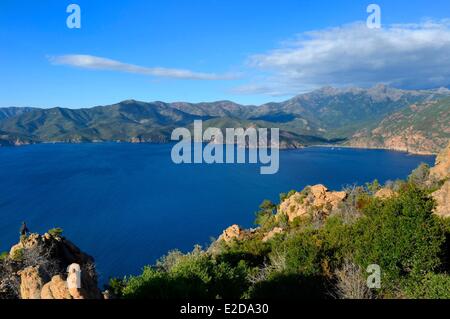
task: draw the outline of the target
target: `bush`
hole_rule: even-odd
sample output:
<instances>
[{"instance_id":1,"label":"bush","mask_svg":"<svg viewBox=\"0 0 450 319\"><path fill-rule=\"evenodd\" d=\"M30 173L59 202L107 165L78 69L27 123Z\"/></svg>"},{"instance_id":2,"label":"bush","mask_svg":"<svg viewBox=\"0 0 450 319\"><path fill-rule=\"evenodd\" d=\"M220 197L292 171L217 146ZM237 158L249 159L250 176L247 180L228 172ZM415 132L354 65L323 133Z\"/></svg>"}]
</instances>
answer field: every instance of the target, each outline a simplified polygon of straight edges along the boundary
<instances>
[{"instance_id":1,"label":"bush","mask_svg":"<svg viewBox=\"0 0 450 319\"><path fill-rule=\"evenodd\" d=\"M288 193L281 193L280 196L280 202L282 202L289 198L298 192L296 190L292 190Z\"/></svg>"},{"instance_id":2,"label":"bush","mask_svg":"<svg viewBox=\"0 0 450 319\"><path fill-rule=\"evenodd\" d=\"M418 168L414 170L408 178L408 181L415 184L420 187L426 187L426 184L429 179L430 173L430 167L428 164L422 163Z\"/></svg>"},{"instance_id":3,"label":"bush","mask_svg":"<svg viewBox=\"0 0 450 319\"><path fill-rule=\"evenodd\" d=\"M303 276L295 274L275 273L267 280L259 282L252 286L246 294L245 297L249 299L269 299L292 300L301 300L326 299L330 297L328 293L329 289L328 280L321 276Z\"/></svg>"},{"instance_id":4,"label":"bush","mask_svg":"<svg viewBox=\"0 0 450 319\"><path fill-rule=\"evenodd\" d=\"M53 228L48 231L48 235L49 234L53 237L57 238L62 236L63 232L63 229L61 228Z\"/></svg>"},{"instance_id":5,"label":"bush","mask_svg":"<svg viewBox=\"0 0 450 319\"><path fill-rule=\"evenodd\" d=\"M2 252L0 255L0 262L1 262L5 260L9 257L9 253L7 252Z\"/></svg>"},{"instance_id":6,"label":"bush","mask_svg":"<svg viewBox=\"0 0 450 319\"><path fill-rule=\"evenodd\" d=\"M141 299L162 299L177 298L175 286L172 282L168 273L158 271L150 267L145 267L142 274L138 276L125 279L125 286L122 291L124 298Z\"/></svg>"},{"instance_id":7,"label":"bush","mask_svg":"<svg viewBox=\"0 0 450 319\"><path fill-rule=\"evenodd\" d=\"M382 270L384 287L394 286L406 279L416 278L434 270L441 264L440 255L445 238L443 226L433 214L434 202L425 192L410 183L407 188L400 192L399 196L393 198L386 201L372 200L365 210L366 215L357 222L353 230L353 236L355 243L354 253L357 262L364 268L371 264L378 264Z\"/></svg>"},{"instance_id":8,"label":"bush","mask_svg":"<svg viewBox=\"0 0 450 319\"><path fill-rule=\"evenodd\" d=\"M299 274L308 276L319 274L321 271L321 249L322 243L316 231L312 230L296 233L286 238L281 244L279 248L280 251L284 252L286 259L286 271L289 273Z\"/></svg>"},{"instance_id":9,"label":"bush","mask_svg":"<svg viewBox=\"0 0 450 319\"><path fill-rule=\"evenodd\" d=\"M274 222L274 216L276 213L276 205L272 203L272 202L268 200L264 200L262 204L260 205L260 209L256 214L256 216L255 225L259 225L263 228L270 228L270 227Z\"/></svg>"},{"instance_id":10,"label":"bush","mask_svg":"<svg viewBox=\"0 0 450 319\"><path fill-rule=\"evenodd\" d=\"M447 274L440 274L428 273L422 280L418 282L411 285L407 290L408 297L412 298L421 299L450 299L450 276Z\"/></svg>"},{"instance_id":11,"label":"bush","mask_svg":"<svg viewBox=\"0 0 450 319\"><path fill-rule=\"evenodd\" d=\"M24 258L24 249L22 248L15 250L12 255L11 258L12 260L17 261L22 261Z\"/></svg>"},{"instance_id":12,"label":"bush","mask_svg":"<svg viewBox=\"0 0 450 319\"><path fill-rule=\"evenodd\" d=\"M374 194L381 189L381 186L378 180L376 179L371 183L366 183L366 188L369 194Z\"/></svg>"},{"instance_id":13,"label":"bush","mask_svg":"<svg viewBox=\"0 0 450 319\"><path fill-rule=\"evenodd\" d=\"M183 257L184 256L182 252L178 250L174 250L170 252L165 256L161 257L156 263L156 267L160 270L168 272L172 270L172 269Z\"/></svg>"},{"instance_id":14,"label":"bush","mask_svg":"<svg viewBox=\"0 0 450 319\"><path fill-rule=\"evenodd\" d=\"M118 287L123 297L137 299L143 298L158 299L185 299L189 298L200 299L231 298L235 299L240 298L249 287L249 284L247 279L250 268L244 260L235 261L228 255L220 255L214 258L211 255L197 247L193 252L185 255L180 255L179 252L172 252L160 262L158 267L146 267L141 275L125 279L123 288L121 282L113 282L112 287Z\"/></svg>"},{"instance_id":15,"label":"bush","mask_svg":"<svg viewBox=\"0 0 450 319\"><path fill-rule=\"evenodd\" d=\"M338 299L372 299L372 293L368 287L365 275L364 276L363 271L359 265L357 265L350 260L345 260L341 268L335 271L335 287L333 292L333 296Z\"/></svg>"},{"instance_id":16,"label":"bush","mask_svg":"<svg viewBox=\"0 0 450 319\"><path fill-rule=\"evenodd\" d=\"M126 288L126 284L125 281L118 278L111 278L109 281L108 285L106 285L105 289L110 291L111 294L115 297L123 297L125 286Z\"/></svg>"}]
</instances>

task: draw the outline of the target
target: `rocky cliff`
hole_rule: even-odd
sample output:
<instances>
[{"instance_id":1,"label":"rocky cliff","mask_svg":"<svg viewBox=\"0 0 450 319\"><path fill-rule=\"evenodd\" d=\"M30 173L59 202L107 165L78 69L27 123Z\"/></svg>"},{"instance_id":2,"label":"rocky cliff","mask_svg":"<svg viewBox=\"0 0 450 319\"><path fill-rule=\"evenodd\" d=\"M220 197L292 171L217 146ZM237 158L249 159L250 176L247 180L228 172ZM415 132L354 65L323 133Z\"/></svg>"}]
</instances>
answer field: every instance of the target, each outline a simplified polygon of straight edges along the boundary
<instances>
[{"instance_id":1,"label":"rocky cliff","mask_svg":"<svg viewBox=\"0 0 450 319\"><path fill-rule=\"evenodd\" d=\"M437 214L444 217L450 217L450 143L438 156L436 161L436 165L430 171L430 175L431 179L439 181L444 183L440 189L433 193L433 196L437 204L436 213Z\"/></svg>"},{"instance_id":2,"label":"rocky cliff","mask_svg":"<svg viewBox=\"0 0 450 319\"><path fill-rule=\"evenodd\" d=\"M346 143L348 146L364 148L376 148L396 150L419 154L437 154L447 143L450 138L450 99L446 98L438 101L430 101L420 104L414 104L405 109L392 114L384 119L376 126L363 129L354 134Z\"/></svg>"},{"instance_id":3,"label":"rocky cliff","mask_svg":"<svg viewBox=\"0 0 450 319\"><path fill-rule=\"evenodd\" d=\"M47 233L43 235L33 234L22 237L19 243L13 246L7 256L3 256L0 265L0 299L100 299L102 295L97 285L97 275L93 258L83 252L71 242L58 234L52 234Z\"/></svg>"}]
</instances>

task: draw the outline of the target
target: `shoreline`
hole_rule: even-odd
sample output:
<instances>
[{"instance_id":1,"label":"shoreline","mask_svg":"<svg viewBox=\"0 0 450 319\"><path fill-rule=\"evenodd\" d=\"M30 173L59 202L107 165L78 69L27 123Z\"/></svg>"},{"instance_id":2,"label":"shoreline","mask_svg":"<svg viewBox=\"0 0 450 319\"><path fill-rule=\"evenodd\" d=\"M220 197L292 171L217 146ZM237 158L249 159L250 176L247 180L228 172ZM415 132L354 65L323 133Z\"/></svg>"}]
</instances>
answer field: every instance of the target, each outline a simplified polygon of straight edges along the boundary
<instances>
[{"instance_id":1,"label":"shoreline","mask_svg":"<svg viewBox=\"0 0 450 319\"><path fill-rule=\"evenodd\" d=\"M413 155L424 156L437 156L438 152L432 153L434 152L422 151L423 152L417 151L418 152L413 151L395 148L378 147L370 146L354 146L338 144L315 144L299 147L280 147L279 150L282 151L296 150L301 149L317 147L328 148L337 148L371 150L380 150L391 151ZM150 142L114 141L92 141L72 142L68 141L54 142L47 141L49 142L23 143L13 143L4 145L0 144L0 149L6 147L6 148L10 147L14 148L19 147L23 147L35 145L56 144L75 144L118 144L147 144L156 145L171 144L171 142Z\"/></svg>"},{"instance_id":2,"label":"shoreline","mask_svg":"<svg viewBox=\"0 0 450 319\"><path fill-rule=\"evenodd\" d=\"M395 152L404 153L412 155L425 156L437 156L439 152L435 152L437 153L422 151L424 152L417 152L395 148L376 147L364 146L366 147L358 146L341 145L337 144L322 144L318 145L313 145L310 147L316 147L337 148L356 149L377 150L393 151Z\"/></svg>"}]
</instances>

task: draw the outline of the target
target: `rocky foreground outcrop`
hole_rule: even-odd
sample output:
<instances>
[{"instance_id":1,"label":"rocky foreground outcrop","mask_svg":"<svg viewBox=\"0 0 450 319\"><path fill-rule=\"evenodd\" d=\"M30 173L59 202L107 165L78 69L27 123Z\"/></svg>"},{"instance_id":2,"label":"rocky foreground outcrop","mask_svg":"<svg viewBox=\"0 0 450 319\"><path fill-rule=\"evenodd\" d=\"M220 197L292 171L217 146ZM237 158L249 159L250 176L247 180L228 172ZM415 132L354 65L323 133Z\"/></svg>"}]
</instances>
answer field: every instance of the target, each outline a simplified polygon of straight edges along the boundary
<instances>
[{"instance_id":1,"label":"rocky foreground outcrop","mask_svg":"<svg viewBox=\"0 0 450 319\"><path fill-rule=\"evenodd\" d=\"M436 161L436 165L432 168L431 167L430 173L431 177L436 178L434 179L442 180L446 179L450 177L450 144L442 151L441 151L437 157Z\"/></svg>"},{"instance_id":2,"label":"rocky foreground outcrop","mask_svg":"<svg viewBox=\"0 0 450 319\"><path fill-rule=\"evenodd\" d=\"M59 235L51 235L47 233L45 235L33 234L21 238L20 242L12 247L9 254L0 264L0 299L101 299L102 295L97 284L97 275L93 258L83 252L71 242Z\"/></svg>"},{"instance_id":3,"label":"rocky foreground outcrop","mask_svg":"<svg viewBox=\"0 0 450 319\"><path fill-rule=\"evenodd\" d=\"M330 191L323 185L315 185L307 188L301 192L297 192L282 202L280 206L278 216L286 215L291 223L293 221L297 218L309 216L314 217L325 217L331 214L338 206L341 203L347 198L347 192L336 192Z\"/></svg>"},{"instance_id":4,"label":"rocky foreground outcrop","mask_svg":"<svg viewBox=\"0 0 450 319\"><path fill-rule=\"evenodd\" d=\"M220 236L218 240L221 241L227 242L231 242L234 240L243 240L249 237L255 233L255 230L247 230L243 229L238 225L232 225L223 231L222 235Z\"/></svg>"},{"instance_id":5,"label":"rocky foreground outcrop","mask_svg":"<svg viewBox=\"0 0 450 319\"><path fill-rule=\"evenodd\" d=\"M433 193L433 197L435 200L437 204L437 206L435 210L435 213L440 216L448 218L450 217L450 181L446 181L442 187L442 188L437 191Z\"/></svg>"},{"instance_id":6,"label":"rocky foreground outcrop","mask_svg":"<svg viewBox=\"0 0 450 319\"><path fill-rule=\"evenodd\" d=\"M435 211L437 215L444 217L450 217L450 143L438 156L436 160L436 164L430 171L430 176L433 180L444 181L443 186L438 190L432 194L432 195L436 202L437 206Z\"/></svg>"}]
</instances>

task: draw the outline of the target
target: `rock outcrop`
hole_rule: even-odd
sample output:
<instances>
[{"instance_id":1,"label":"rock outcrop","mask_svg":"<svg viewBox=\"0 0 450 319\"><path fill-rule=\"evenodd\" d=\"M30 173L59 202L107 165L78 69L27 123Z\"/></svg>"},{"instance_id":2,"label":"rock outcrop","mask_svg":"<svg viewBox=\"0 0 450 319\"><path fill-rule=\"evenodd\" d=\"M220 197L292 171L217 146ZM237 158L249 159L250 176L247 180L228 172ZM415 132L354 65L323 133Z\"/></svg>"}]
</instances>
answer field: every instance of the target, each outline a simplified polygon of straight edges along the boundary
<instances>
[{"instance_id":1,"label":"rock outcrop","mask_svg":"<svg viewBox=\"0 0 450 319\"><path fill-rule=\"evenodd\" d=\"M437 206L435 212L438 215L446 218L450 217L450 143L438 156L436 160L436 165L430 171L430 177L434 180L441 181L445 181L442 187L438 190L432 194L432 195L436 202Z\"/></svg>"},{"instance_id":2,"label":"rock outcrop","mask_svg":"<svg viewBox=\"0 0 450 319\"><path fill-rule=\"evenodd\" d=\"M328 216L345 200L347 196L347 192L334 192L330 191L323 185L317 185L307 188L301 192L297 192L282 202L280 206L278 215L287 215L290 222L294 221L296 218L314 215Z\"/></svg>"},{"instance_id":3,"label":"rock outcrop","mask_svg":"<svg viewBox=\"0 0 450 319\"><path fill-rule=\"evenodd\" d=\"M43 285L43 281L39 272L39 267L37 266L34 267L30 266L17 273L20 275L20 295L22 299L41 299L41 292Z\"/></svg>"},{"instance_id":4,"label":"rock outcrop","mask_svg":"<svg viewBox=\"0 0 450 319\"><path fill-rule=\"evenodd\" d=\"M266 234L262 240L262 242L267 242L274 238L276 235L284 233L284 229L280 227L276 227L271 230L271 231Z\"/></svg>"},{"instance_id":5,"label":"rock outcrop","mask_svg":"<svg viewBox=\"0 0 450 319\"><path fill-rule=\"evenodd\" d=\"M441 149L447 145L450 134L450 128L448 123L450 123L450 99L446 98L433 101L427 101L423 103L413 104L384 118L376 127L369 126L353 134L345 144L352 147L388 149L418 154L435 154L439 153Z\"/></svg>"},{"instance_id":6,"label":"rock outcrop","mask_svg":"<svg viewBox=\"0 0 450 319\"><path fill-rule=\"evenodd\" d=\"M450 143L437 157L436 161L436 165L432 168L431 167L430 173L431 177L432 177L438 180L443 180L450 177Z\"/></svg>"},{"instance_id":7,"label":"rock outcrop","mask_svg":"<svg viewBox=\"0 0 450 319\"><path fill-rule=\"evenodd\" d=\"M61 236L46 234L42 236L35 234L21 238L20 242L12 247L8 257L0 265L0 298L41 299L99 299L103 296L97 285L97 275L93 258L83 252L71 242ZM77 273L69 270L80 270Z\"/></svg>"},{"instance_id":8,"label":"rock outcrop","mask_svg":"<svg viewBox=\"0 0 450 319\"><path fill-rule=\"evenodd\" d=\"M437 206L435 210L435 213L439 216L443 217L448 218L450 217L450 180L445 182L443 186L437 191L433 193L433 198L435 199Z\"/></svg>"},{"instance_id":9,"label":"rock outcrop","mask_svg":"<svg viewBox=\"0 0 450 319\"><path fill-rule=\"evenodd\" d=\"M236 225L232 225L225 230L219 238L218 241L223 241L227 243L231 242L235 240L239 240L237 241L243 240L254 234L255 230L245 230L240 227L240 226Z\"/></svg>"},{"instance_id":10,"label":"rock outcrop","mask_svg":"<svg viewBox=\"0 0 450 319\"><path fill-rule=\"evenodd\" d=\"M377 191L374 196L375 198L384 199L388 199L396 195L396 194L392 189L388 188L385 187Z\"/></svg>"}]
</instances>

